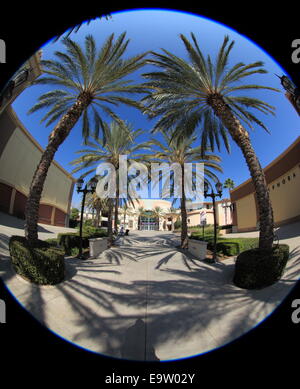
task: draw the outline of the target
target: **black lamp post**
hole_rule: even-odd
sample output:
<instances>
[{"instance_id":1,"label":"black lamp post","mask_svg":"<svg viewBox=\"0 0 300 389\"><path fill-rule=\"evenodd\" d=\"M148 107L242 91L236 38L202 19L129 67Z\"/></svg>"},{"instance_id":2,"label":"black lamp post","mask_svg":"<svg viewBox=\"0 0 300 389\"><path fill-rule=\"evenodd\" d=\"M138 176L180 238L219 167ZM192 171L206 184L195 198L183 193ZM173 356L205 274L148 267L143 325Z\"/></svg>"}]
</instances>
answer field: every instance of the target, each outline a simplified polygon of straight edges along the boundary
<instances>
[{"instance_id":1,"label":"black lamp post","mask_svg":"<svg viewBox=\"0 0 300 389\"><path fill-rule=\"evenodd\" d=\"M288 99L292 104L299 115L300 115L300 90L288 77L283 75L282 77L278 76L280 80L282 85L286 92L286 96Z\"/></svg>"},{"instance_id":2,"label":"black lamp post","mask_svg":"<svg viewBox=\"0 0 300 389\"><path fill-rule=\"evenodd\" d=\"M217 196L221 197L222 195L222 191L223 187L221 183L219 182L216 183L216 187L217 193L214 193L213 189L212 188L212 192L208 194L208 185L206 181L204 184L204 197L211 197L213 202L213 206L214 224L214 246L213 257L212 262L217 262L217 247L216 249L217 243L217 233L216 216L216 212L215 199Z\"/></svg>"},{"instance_id":3,"label":"black lamp post","mask_svg":"<svg viewBox=\"0 0 300 389\"><path fill-rule=\"evenodd\" d=\"M84 182L82 178L78 179L77 182L77 193L83 193L80 222L80 231L79 235L80 237L78 258L82 259L86 259L85 258L82 253L82 237L83 217L84 210L86 195L88 193L94 193L97 185L97 179L94 177L86 184L84 188L83 187Z\"/></svg>"}]
</instances>

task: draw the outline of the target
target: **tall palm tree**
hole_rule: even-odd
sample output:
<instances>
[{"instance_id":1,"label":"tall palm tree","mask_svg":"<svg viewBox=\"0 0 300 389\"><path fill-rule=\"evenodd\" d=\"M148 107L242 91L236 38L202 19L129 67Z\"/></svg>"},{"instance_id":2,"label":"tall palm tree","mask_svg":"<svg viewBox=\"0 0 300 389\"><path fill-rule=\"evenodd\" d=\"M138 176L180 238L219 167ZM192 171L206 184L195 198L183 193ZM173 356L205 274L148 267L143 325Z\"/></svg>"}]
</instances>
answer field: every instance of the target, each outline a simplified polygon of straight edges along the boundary
<instances>
[{"instance_id":1,"label":"tall palm tree","mask_svg":"<svg viewBox=\"0 0 300 389\"><path fill-rule=\"evenodd\" d=\"M138 229L141 229L141 218L144 216L146 216L146 211L144 207L143 206L139 206L137 212L138 210Z\"/></svg>"},{"instance_id":2,"label":"tall palm tree","mask_svg":"<svg viewBox=\"0 0 300 389\"><path fill-rule=\"evenodd\" d=\"M155 206L153 210L152 209L153 217L156 218L158 225L158 229L159 227L159 222L160 218L164 215L164 212L162 208L158 206Z\"/></svg>"},{"instance_id":3,"label":"tall palm tree","mask_svg":"<svg viewBox=\"0 0 300 389\"><path fill-rule=\"evenodd\" d=\"M140 93L146 91L141 86L131 84L125 77L144 65L144 59L145 53L124 60L122 57L130 40L125 40L125 32L114 41L114 34L109 36L102 47L98 50L94 38L90 35L86 36L84 48L69 38L65 38L61 41L65 47L65 52L55 51L54 59L41 61L45 75L35 80L35 84L57 85L62 89L52 89L39 97L38 102L30 109L29 114L42 109L48 109L42 120L46 122L46 126L58 121L50 135L48 143L34 174L31 184L25 212L26 217L25 234L29 241L34 243L38 238L37 225L38 219L39 203L49 168L56 152L60 145L64 142L79 119L82 118L82 135L86 141L90 132L90 121L94 121L94 131L97 137L103 126L102 113L108 114L116 120L120 120L116 114L110 109L109 104L116 105L123 103L130 106L139 107L139 103L121 94Z\"/></svg>"},{"instance_id":4,"label":"tall palm tree","mask_svg":"<svg viewBox=\"0 0 300 389\"><path fill-rule=\"evenodd\" d=\"M114 216L115 223L114 227L117 231L117 223L120 197L118 181L119 173L119 163L121 155L127 155L127 163L131 163L141 159L143 154L136 154L136 152L142 149L148 149L150 146L146 143L138 143L137 139L143 132L139 129L133 130L131 125L126 123L120 123L116 121L112 121L109 126L107 123L103 122L103 132L104 136L100 138L96 136L93 136L93 141L86 141L87 148L77 151L77 154L82 154L70 163L71 165L76 166L72 172L84 171L81 176L82 178L91 174L95 175L98 165L102 162L109 163L114 166L116 173L116 197L114 202L113 199L109 199L108 203L109 213L108 223L109 227L109 233L112 233L111 226L113 208L115 209ZM127 200L131 201L130 196Z\"/></svg>"},{"instance_id":5,"label":"tall palm tree","mask_svg":"<svg viewBox=\"0 0 300 389\"><path fill-rule=\"evenodd\" d=\"M130 207L129 206L127 202L126 202L122 205L121 210L123 214L123 223L125 229L126 217L129 212Z\"/></svg>"},{"instance_id":6,"label":"tall palm tree","mask_svg":"<svg viewBox=\"0 0 300 389\"><path fill-rule=\"evenodd\" d=\"M205 57L199 47L196 37L191 33L192 43L182 34L180 36L188 53L190 62L176 56L164 49L162 54L152 52L153 58L147 62L158 67L163 71L147 73L143 76L150 80L145 86L154 90L143 99L147 104L147 108L143 111L151 117L161 116L153 130L177 128L179 132L189 136L199 124L203 122L201 141L203 151L208 143L214 150L214 142L220 148L220 137L229 152L228 133L241 150L248 166L256 193L259 212L260 229L259 248L271 248L274 236L273 229L273 212L265 176L251 143L249 134L245 127L252 129L254 123L267 131L266 126L254 115L253 111L257 110L265 114L274 114L274 107L265 102L250 96L240 96L239 91L261 89L279 91L271 87L252 84L242 84L243 79L252 75L267 73L260 61L248 64L240 62L232 66L228 64L228 58L234 44L226 35L214 62L209 55Z\"/></svg>"},{"instance_id":7,"label":"tall palm tree","mask_svg":"<svg viewBox=\"0 0 300 389\"><path fill-rule=\"evenodd\" d=\"M161 142L156 139L152 139L149 143L154 145L159 149L151 155L152 161L163 161L171 163L176 163L180 165L182 177L181 184L181 196L180 203L182 227L181 230L181 248L187 248L188 239L186 201L187 199L185 189L185 184L184 165L187 163L191 163L196 162L204 164L204 180L210 184L210 180L217 182L218 178L212 170L222 172L222 169L219 164L221 160L218 156L211 154L208 149L204 154L201 146L193 147L193 143L197 140L196 136L187 137L169 135L163 133L164 143ZM195 178L202 178L193 176ZM173 188L175 184L173 181Z\"/></svg>"},{"instance_id":8,"label":"tall palm tree","mask_svg":"<svg viewBox=\"0 0 300 389\"><path fill-rule=\"evenodd\" d=\"M233 180L229 178L227 179L226 179L223 185L223 187L229 189L229 190L234 188L235 186L235 184Z\"/></svg>"},{"instance_id":9,"label":"tall palm tree","mask_svg":"<svg viewBox=\"0 0 300 389\"><path fill-rule=\"evenodd\" d=\"M95 216L94 222L94 226L97 227L100 225L101 219L101 212L102 212L106 210L107 212L108 203L107 199L103 199L98 197L96 193L95 192L93 193L87 193L86 202L87 207L95 211L96 215Z\"/></svg>"}]
</instances>

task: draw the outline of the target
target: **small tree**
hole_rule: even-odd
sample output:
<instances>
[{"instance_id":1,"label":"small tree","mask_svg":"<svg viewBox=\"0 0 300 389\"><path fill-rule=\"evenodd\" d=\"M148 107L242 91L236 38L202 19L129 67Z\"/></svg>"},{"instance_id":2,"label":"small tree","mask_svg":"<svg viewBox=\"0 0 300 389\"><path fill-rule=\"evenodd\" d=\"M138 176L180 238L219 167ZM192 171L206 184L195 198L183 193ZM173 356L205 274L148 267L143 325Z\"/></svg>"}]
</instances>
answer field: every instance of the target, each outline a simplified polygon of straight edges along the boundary
<instances>
[{"instance_id":1,"label":"small tree","mask_svg":"<svg viewBox=\"0 0 300 389\"><path fill-rule=\"evenodd\" d=\"M77 208L73 207L71 210L70 215L70 219L69 223L70 227L76 227L78 218L79 218L79 210Z\"/></svg>"}]
</instances>

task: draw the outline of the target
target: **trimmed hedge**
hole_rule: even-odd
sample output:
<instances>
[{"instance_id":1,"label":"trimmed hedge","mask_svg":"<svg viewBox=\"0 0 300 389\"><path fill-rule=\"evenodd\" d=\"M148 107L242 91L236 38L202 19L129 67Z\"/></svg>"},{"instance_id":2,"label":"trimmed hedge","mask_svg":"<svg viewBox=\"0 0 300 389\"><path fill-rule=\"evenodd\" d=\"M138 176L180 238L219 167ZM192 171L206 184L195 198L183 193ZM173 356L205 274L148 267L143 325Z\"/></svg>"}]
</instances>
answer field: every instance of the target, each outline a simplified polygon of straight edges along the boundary
<instances>
[{"instance_id":1,"label":"trimmed hedge","mask_svg":"<svg viewBox=\"0 0 300 389\"><path fill-rule=\"evenodd\" d=\"M235 239L225 239L221 241L217 242L217 252L220 252L227 256L234 256L239 254L244 251L255 248L257 248L258 244L258 239L256 238L237 238ZM209 242L208 247L210 250L213 249L213 242Z\"/></svg>"},{"instance_id":2,"label":"trimmed hedge","mask_svg":"<svg viewBox=\"0 0 300 389\"><path fill-rule=\"evenodd\" d=\"M79 233L62 233L58 234L58 242L59 246L63 247L64 250L66 255L72 255L76 252L75 248L79 248L80 244L80 238ZM85 249L89 247L89 239L102 237L106 237L107 236L107 232L103 230L94 228L95 227L91 227L91 232L84 231L82 234L82 248Z\"/></svg>"},{"instance_id":3,"label":"trimmed hedge","mask_svg":"<svg viewBox=\"0 0 300 389\"><path fill-rule=\"evenodd\" d=\"M222 254L226 256L233 256L237 255L246 250L258 247L258 238L231 238L233 239L226 238L222 238L217 237L217 252ZM214 239L213 235L204 235L204 240L208 242L207 248L212 251L214 247ZM203 240L202 234L196 234L192 233L191 239Z\"/></svg>"},{"instance_id":4,"label":"trimmed hedge","mask_svg":"<svg viewBox=\"0 0 300 389\"><path fill-rule=\"evenodd\" d=\"M62 282L65 274L64 259L64 253L61 249L53 247L48 243L44 241L38 240L34 247L31 247L25 237L16 236L12 236L9 242L9 249L13 267L16 273L24 277L34 283L42 285L53 285Z\"/></svg>"},{"instance_id":5,"label":"trimmed hedge","mask_svg":"<svg viewBox=\"0 0 300 389\"><path fill-rule=\"evenodd\" d=\"M50 243L48 244L52 247L58 247L58 239L56 238L48 238L50 239L46 239L45 242Z\"/></svg>"},{"instance_id":6,"label":"trimmed hedge","mask_svg":"<svg viewBox=\"0 0 300 389\"><path fill-rule=\"evenodd\" d=\"M271 250L256 248L242 252L237 258L235 266L235 271L233 281L236 286L246 289L260 289L272 285L282 277L285 267L289 257L289 245L281 244L272 248Z\"/></svg>"}]
</instances>

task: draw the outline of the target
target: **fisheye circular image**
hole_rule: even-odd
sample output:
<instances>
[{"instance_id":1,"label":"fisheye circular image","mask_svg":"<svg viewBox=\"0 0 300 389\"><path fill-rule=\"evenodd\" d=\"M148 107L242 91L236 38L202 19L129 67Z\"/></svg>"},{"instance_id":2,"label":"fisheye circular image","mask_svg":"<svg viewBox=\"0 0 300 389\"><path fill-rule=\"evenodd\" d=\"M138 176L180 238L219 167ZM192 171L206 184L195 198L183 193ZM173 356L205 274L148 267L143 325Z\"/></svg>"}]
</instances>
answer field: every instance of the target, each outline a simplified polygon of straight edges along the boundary
<instances>
[{"instance_id":1,"label":"fisheye circular image","mask_svg":"<svg viewBox=\"0 0 300 389\"><path fill-rule=\"evenodd\" d=\"M109 17L92 20L48 42L27 60L0 93L0 277L16 300L37 320L53 333L78 347L106 356L125 360L146 361L169 361L187 358L213 351L245 335L272 314L299 280L300 208L298 197L300 186L300 165L299 108L293 97L293 85L284 69L260 47L228 26L194 14L160 9L142 9L112 13Z\"/></svg>"}]
</instances>

